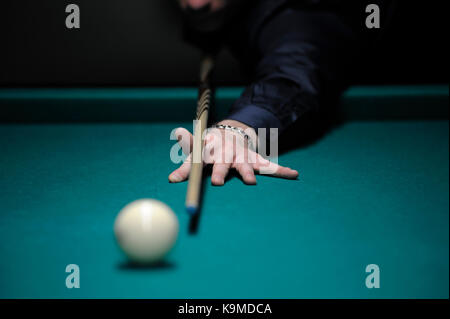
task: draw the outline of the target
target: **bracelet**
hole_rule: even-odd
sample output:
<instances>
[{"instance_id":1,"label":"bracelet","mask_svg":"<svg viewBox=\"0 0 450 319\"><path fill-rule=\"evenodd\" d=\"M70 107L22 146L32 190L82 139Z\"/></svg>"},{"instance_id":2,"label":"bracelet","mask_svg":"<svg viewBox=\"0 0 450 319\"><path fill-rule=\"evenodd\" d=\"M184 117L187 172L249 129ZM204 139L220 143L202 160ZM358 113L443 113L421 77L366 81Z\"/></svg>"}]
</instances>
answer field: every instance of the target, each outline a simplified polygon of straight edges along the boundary
<instances>
[{"instance_id":1,"label":"bracelet","mask_svg":"<svg viewBox=\"0 0 450 319\"><path fill-rule=\"evenodd\" d=\"M246 139L249 145L252 150L256 151L256 149L255 149L251 138L250 137L243 129L236 127L228 125L216 124L215 124L210 127L219 129L230 130L239 134L245 138L243 139Z\"/></svg>"}]
</instances>

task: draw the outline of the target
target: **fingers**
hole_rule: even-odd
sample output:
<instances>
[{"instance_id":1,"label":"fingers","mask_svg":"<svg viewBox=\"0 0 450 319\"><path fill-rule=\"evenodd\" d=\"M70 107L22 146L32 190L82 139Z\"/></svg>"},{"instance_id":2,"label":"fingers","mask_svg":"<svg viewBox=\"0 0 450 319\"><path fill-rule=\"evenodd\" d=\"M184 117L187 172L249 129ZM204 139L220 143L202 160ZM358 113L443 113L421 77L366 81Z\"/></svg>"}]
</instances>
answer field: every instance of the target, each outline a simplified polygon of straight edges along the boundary
<instances>
[{"instance_id":1,"label":"fingers","mask_svg":"<svg viewBox=\"0 0 450 319\"><path fill-rule=\"evenodd\" d=\"M215 165L214 163L211 179L212 184L217 186L221 186L224 185L225 178L227 175L232 164L228 163L216 163Z\"/></svg>"},{"instance_id":2,"label":"fingers","mask_svg":"<svg viewBox=\"0 0 450 319\"><path fill-rule=\"evenodd\" d=\"M298 171L290 168L277 165L278 167L276 171L273 175L274 176L289 179L296 179L299 175Z\"/></svg>"},{"instance_id":3,"label":"fingers","mask_svg":"<svg viewBox=\"0 0 450 319\"><path fill-rule=\"evenodd\" d=\"M191 166L192 159L192 155L189 155L181 166L170 174L169 177L169 182L176 183L184 181L188 178Z\"/></svg>"},{"instance_id":4,"label":"fingers","mask_svg":"<svg viewBox=\"0 0 450 319\"><path fill-rule=\"evenodd\" d=\"M211 178L212 185L223 185L230 168L236 169L246 184L252 185L256 184L255 171L260 174L264 174L277 177L289 179L295 179L299 176L299 172L290 168L281 166L266 159L257 153L249 152L245 149L236 149L234 144L229 145L222 143L222 135L209 133L206 138L203 157L204 165L209 164L213 164L213 170ZM173 183L181 182L188 179L191 166L192 158L193 136L189 131L183 128L176 128L175 134L184 153L188 156L183 164L169 175L169 181Z\"/></svg>"},{"instance_id":5,"label":"fingers","mask_svg":"<svg viewBox=\"0 0 450 319\"><path fill-rule=\"evenodd\" d=\"M256 184L256 180L253 167L250 164L246 163L240 163L240 164L235 165L236 169L242 177L245 184L254 185Z\"/></svg>"},{"instance_id":6,"label":"fingers","mask_svg":"<svg viewBox=\"0 0 450 319\"><path fill-rule=\"evenodd\" d=\"M281 166L265 159L260 155L258 154L256 163L252 164L253 169L257 171L261 174L265 174L277 177L289 179L296 179L299 175L298 171L294 170L290 168Z\"/></svg>"},{"instance_id":7,"label":"fingers","mask_svg":"<svg viewBox=\"0 0 450 319\"><path fill-rule=\"evenodd\" d=\"M182 150L185 155L189 155L191 152L193 145L193 136L189 131L184 128L179 127L175 131L175 136L177 137L179 145L181 146Z\"/></svg>"}]
</instances>

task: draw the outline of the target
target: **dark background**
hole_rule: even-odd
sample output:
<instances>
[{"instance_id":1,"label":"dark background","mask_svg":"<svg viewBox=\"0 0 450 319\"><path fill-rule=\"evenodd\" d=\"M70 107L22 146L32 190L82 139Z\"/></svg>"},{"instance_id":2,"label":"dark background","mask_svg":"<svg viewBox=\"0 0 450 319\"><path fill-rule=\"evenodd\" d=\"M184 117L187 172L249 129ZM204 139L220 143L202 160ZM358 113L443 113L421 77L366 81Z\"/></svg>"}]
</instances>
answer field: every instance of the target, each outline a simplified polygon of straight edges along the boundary
<instances>
[{"instance_id":1,"label":"dark background","mask_svg":"<svg viewBox=\"0 0 450 319\"><path fill-rule=\"evenodd\" d=\"M196 85L200 51L183 42L181 16L175 0L77 0L73 1L51 0L13 0L0 2L0 86L121 86L136 85L143 86ZM446 1L398 1L392 25L385 39L367 60L354 84L401 84L448 83L447 71L448 15ZM221 52L215 79L218 85L242 85L243 81L237 63L228 52ZM79 4L81 11L81 29L68 30L65 26L65 6L71 3ZM361 19L365 19L367 13L361 12Z\"/></svg>"}]
</instances>

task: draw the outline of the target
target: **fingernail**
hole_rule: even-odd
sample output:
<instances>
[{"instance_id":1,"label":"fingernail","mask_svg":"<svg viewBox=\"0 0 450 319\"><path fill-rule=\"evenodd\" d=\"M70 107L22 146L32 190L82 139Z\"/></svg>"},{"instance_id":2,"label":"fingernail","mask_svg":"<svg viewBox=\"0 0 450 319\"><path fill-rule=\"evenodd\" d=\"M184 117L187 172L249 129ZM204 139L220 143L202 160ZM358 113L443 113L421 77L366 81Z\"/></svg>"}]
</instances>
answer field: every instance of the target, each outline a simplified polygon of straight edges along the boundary
<instances>
[{"instance_id":1,"label":"fingernail","mask_svg":"<svg viewBox=\"0 0 450 319\"><path fill-rule=\"evenodd\" d=\"M173 174L169 176L169 180L172 182L180 182L181 180L180 176L177 174Z\"/></svg>"},{"instance_id":2,"label":"fingernail","mask_svg":"<svg viewBox=\"0 0 450 319\"><path fill-rule=\"evenodd\" d=\"M213 181L213 184L217 186L225 185L224 184L224 179L219 179L215 178Z\"/></svg>"}]
</instances>

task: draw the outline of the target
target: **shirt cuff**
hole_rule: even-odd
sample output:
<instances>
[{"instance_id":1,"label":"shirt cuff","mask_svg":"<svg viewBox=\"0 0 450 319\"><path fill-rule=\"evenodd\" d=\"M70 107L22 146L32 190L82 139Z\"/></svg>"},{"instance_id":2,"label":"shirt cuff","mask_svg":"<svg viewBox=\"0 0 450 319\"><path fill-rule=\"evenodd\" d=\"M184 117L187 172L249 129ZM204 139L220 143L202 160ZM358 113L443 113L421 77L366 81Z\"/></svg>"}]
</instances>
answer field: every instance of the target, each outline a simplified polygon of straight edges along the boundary
<instances>
[{"instance_id":1,"label":"shirt cuff","mask_svg":"<svg viewBox=\"0 0 450 319\"><path fill-rule=\"evenodd\" d=\"M257 132L259 128L264 128L268 129L273 128L281 128L281 123L275 115L269 111L263 108L253 105L248 105L244 107L234 111L226 118L228 119L235 120L243 123L253 128Z\"/></svg>"}]
</instances>

